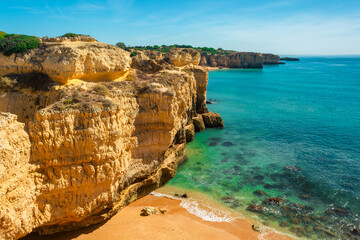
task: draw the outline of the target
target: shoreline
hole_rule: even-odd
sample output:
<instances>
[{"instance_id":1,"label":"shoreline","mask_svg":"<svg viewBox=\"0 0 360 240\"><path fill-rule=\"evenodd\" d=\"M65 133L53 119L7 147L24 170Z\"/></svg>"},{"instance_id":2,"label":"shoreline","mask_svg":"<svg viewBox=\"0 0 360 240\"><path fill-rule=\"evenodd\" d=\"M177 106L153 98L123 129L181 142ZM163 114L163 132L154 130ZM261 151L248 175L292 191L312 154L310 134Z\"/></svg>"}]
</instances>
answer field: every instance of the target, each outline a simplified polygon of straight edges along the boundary
<instances>
[{"instance_id":1,"label":"shoreline","mask_svg":"<svg viewBox=\"0 0 360 240\"><path fill-rule=\"evenodd\" d=\"M213 220L204 220L204 217L200 217L194 212L190 213L189 208L184 205L185 200L173 198L160 192L168 191L167 186L165 188L139 199L126 207L106 222L80 229L67 232L62 232L51 235L40 236L36 234L31 234L21 239L22 240L68 240L72 239L79 240L100 240L105 239L110 240L121 239L125 240L130 239L144 240L149 239L166 240L170 239L174 240L191 239L197 240L226 239L230 240L241 239L291 240L296 239L284 234L278 233L271 229L258 224L257 222L244 216L240 217L228 211L213 201L209 199L206 200L214 211L219 210L218 214L224 214L227 218L220 218L216 220L212 214ZM141 209L147 206L151 206L160 209L165 209L169 212L166 214L159 214L147 216L140 216ZM189 199L195 199L197 201L198 194L191 192ZM252 229L252 225L260 226L261 232L257 232ZM213 206L221 208L219 209L214 209ZM201 207L200 203L197 207Z\"/></svg>"}]
</instances>

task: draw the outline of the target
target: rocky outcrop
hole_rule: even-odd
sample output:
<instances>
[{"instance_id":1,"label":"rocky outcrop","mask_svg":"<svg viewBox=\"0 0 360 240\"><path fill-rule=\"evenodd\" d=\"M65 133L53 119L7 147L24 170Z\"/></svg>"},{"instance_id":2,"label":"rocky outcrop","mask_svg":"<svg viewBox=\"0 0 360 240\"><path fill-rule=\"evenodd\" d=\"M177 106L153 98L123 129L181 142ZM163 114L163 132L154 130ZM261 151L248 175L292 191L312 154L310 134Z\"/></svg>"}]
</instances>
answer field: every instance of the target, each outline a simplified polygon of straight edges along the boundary
<instances>
[{"instance_id":1,"label":"rocky outcrop","mask_svg":"<svg viewBox=\"0 0 360 240\"><path fill-rule=\"evenodd\" d=\"M44 42L39 49L35 49L22 54L13 54L10 56L5 56L0 53L0 77L9 74L23 74L36 72L45 74L58 83L65 84L68 80L75 79L80 79L86 81L109 81L114 80L122 76L129 71L131 62L130 53L111 45L95 42Z\"/></svg>"},{"instance_id":2,"label":"rocky outcrop","mask_svg":"<svg viewBox=\"0 0 360 240\"><path fill-rule=\"evenodd\" d=\"M167 52L165 56L165 60L175 66L179 67L187 65L192 64L196 66L199 65L200 61L200 53L197 51L191 48L174 48Z\"/></svg>"},{"instance_id":3,"label":"rocky outcrop","mask_svg":"<svg viewBox=\"0 0 360 240\"><path fill-rule=\"evenodd\" d=\"M260 53L244 52L235 52L225 55L215 54L217 55L202 54L201 57L200 65L203 66L217 67L234 68L262 68L263 66L263 58L261 54Z\"/></svg>"},{"instance_id":4,"label":"rocky outcrop","mask_svg":"<svg viewBox=\"0 0 360 240\"><path fill-rule=\"evenodd\" d=\"M202 115L197 115L199 116L196 116L192 118L194 126L196 132L200 132L205 130L205 125Z\"/></svg>"},{"instance_id":5,"label":"rocky outcrop","mask_svg":"<svg viewBox=\"0 0 360 240\"><path fill-rule=\"evenodd\" d=\"M30 163L31 145L29 136L24 129L25 124L17 121L17 116L9 113L0 113L0 204L0 239L10 239L22 236L32 231L34 219L32 213L34 206L34 197L36 192L35 183L34 166Z\"/></svg>"},{"instance_id":6,"label":"rocky outcrop","mask_svg":"<svg viewBox=\"0 0 360 240\"><path fill-rule=\"evenodd\" d=\"M215 113L210 112L202 114L203 119L205 124L205 127L216 128L220 128L224 127L224 124L222 119L218 113Z\"/></svg>"},{"instance_id":7,"label":"rocky outcrop","mask_svg":"<svg viewBox=\"0 0 360 240\"><path fill-rule=\"evenodd\" d=\"M185 69L179 69L167 63L141 56L133 59L131 69L128 55L103 45L92 45L86 42L86 49L75 50L76 41L73 46L60 46L60 51L69 66L81 62L84 55L80 52L86 50L91 55L99 50L100 55L90 59L96 65L102 59L107 59L107 64L124 64L119 72L129 71L124 79L99 83L87 78L66 85L60 84L70 77L68 70L61 75L63 61L55 64L60 68L47 78L38 73L30 73L34 59L55 58L54 52L57 47L53 46L18 55L23 61L16 60L1 68L2 74L16 73L0 90L0 112L12 112L0 114L0 209L0 239L17 239L33 231L45 234L87 226L106 220L131 202L149 193L165 183L175 175L179 164L186 159L185 143L193 139L196 126L193 125L193 118L207 119L207 127L216 127L221 121L219 115L209 113L206 106L207 71L193 66L194 62L189 63ZM88 68L87 76L98 76L98 69ZM36 87L38 83L36 79L40 80L48 87ZM6 63L7 57L0 55L0 63ZM154 61L150 68L145 66L148 60ZM104 75L108 70L102 68Z\"/></svg>"},{"instance_id":8,"label":"rocky outcrop","mask_svg":"<svg viewBox=\"0 0 360 240\"><path fill-rule=\"evenodd\" d=\"M96 42L96 39L90 36L86 35L78 35L80 36L68 37L57 37L53 38L45 37L42 38L42 42L58 42L56 43L65 42Z\"/></svg>"},{"instance_id":9,"label":"rocky outcrop","mask_svg":"<svg viewBox=\"0 0 360 240\"><path fill-rule=\"evenodd\" d=\"M262 54L263 58L263 64L284 64L280 62L280 57L279 55L269 54Z\"/></svg>"},{"instance_id":10,"label":"rocky outcrop","mask_svg":"<svg viewBox=\"0 0 360 240\"><path fill-rule=\"evenodd\" d=\"M287 57L283 57L279 59L282 61L300 61L300 59L298 58Z\"/></svg>"}]
</instances>

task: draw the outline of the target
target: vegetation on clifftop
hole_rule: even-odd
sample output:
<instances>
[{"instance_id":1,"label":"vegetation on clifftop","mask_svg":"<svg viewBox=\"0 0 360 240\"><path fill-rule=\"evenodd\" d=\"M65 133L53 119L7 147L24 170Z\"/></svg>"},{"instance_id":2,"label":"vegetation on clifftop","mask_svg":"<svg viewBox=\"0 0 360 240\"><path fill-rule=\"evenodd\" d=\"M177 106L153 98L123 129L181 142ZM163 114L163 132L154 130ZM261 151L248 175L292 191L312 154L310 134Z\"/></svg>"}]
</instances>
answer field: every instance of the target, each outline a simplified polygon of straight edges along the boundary
<instances>
[{"instance_id":1,"label":"vegetation on clifftop","mask_svg":"<svg viewBox=\"0 0 360 240\"><path fill-rule=\"evenodd\" d=\"M160 52L165 53L170 51L171 49L176 48L191 48L195 50L196 50L202 54L208 54L213 55L217 54L222 55L227 55L236 51L229 50L225 50L221 48L215 49L216 48L202 47L194 47L190 45L180 45L176 44L172 45L165 45L157 46L159 45L147 46L126 46L124 43L120 42L115 45L123 49L128 51L133 50L147 50Z\"/></svg>"},{"instance_id":2,"label":"vegetation on clifftop","mask_svg":"<svg viewBox=\"0 0 360 240\"><path fill-rule=\"evenodd\" d=\"M7 33L0 31L0 39L5 38L5 35L7 35Z\"/></svg>"},{"instance_id":3,"label":"vegetation on clifftop","mask_svg":"<svg viewBox=\"0 0 360 240\"><path fill-rule=\"evenodd\" d=\"M40 43L40 39L34 36L23 35L13 34L7 34L4 32L0 32L0 52L1 52L8 56L12 54L13 53L22 53L28 50L39 48Z\"/></svg>"},{"instance_id":4,"label":"vegetation on clifftop","mask_svg":"<svg viewBox=\"0 0 360 240\"><path fill-rule=\"evenodd\" d=\"M84 34L69 33L67 33L59 37L68 37L68 38L72 37L85 36Z\"/></svg>"}]
</instances>

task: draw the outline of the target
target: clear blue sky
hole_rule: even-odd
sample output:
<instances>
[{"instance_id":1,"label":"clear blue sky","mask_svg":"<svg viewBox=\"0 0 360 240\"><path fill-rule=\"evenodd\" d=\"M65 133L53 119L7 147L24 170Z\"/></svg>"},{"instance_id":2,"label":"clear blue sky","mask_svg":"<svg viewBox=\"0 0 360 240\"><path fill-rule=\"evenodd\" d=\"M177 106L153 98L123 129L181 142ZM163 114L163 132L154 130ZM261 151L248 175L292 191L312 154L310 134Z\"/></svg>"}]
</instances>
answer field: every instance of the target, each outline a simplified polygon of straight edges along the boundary
<instances>
[{"instance_id":1,"label":"clear blue sky","mask_svg":"<svg viewBox=\"0 0 360 240\"><path fill-rule=\"evenodd\" d=\"M190 44L194 46L205 46L245 51L268 52L283 54L360 54L360 0L224 0L199 0L154 1L139 0L12 0L0 0L0 30L10 33L18 33L41 36L57 36L69 32L90 34L100 41L113 44L121 41L128 45Z\"/></svg>"}]
</instances>

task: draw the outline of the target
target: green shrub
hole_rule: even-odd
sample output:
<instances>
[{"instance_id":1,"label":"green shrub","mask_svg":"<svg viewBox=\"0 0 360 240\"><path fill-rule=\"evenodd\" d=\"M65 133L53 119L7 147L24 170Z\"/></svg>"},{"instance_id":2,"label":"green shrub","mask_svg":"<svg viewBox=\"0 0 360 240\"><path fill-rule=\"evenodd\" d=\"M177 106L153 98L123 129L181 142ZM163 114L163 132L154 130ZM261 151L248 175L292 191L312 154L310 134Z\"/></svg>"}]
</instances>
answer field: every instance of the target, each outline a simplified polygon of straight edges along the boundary
<instances>
[{"instance_id":1,"label":"green shrub","mask_svg":"<svg viewBox=\"0 0 360 240\"><path fill-rule=\"evenodd\" d=\"M98 85L96 86L95 86L94 90L96 93L96 94L105 96L108 95L108 89L103 85Z\"/></svg>"},{"instance_id":2,"label":"green shrub","mask_svg":"<svg viewBox=\"0 0 360 240\"><path fill-rule=\"evenodd\" d=\"M6 55L10 55L13 53L22 53L28 50L33 49L39 48L40 43L40 39L36 37L32 36L24 35L10 34L6 34L4 38L0 39L0 52L2 52Z\"/></svg>"},{"instance_id":3,"label":"green shrub","mask_svg":"<svg viewBox=\"0 0 360 240\"><path fill-rule=\"evenodd\" d=\"M116 42L116 46L125 50L127 49L126 45L122 42L118 42L117 44Z\"/></svg>"},{"instance_id":4,"label":"green shrub","mask_svg":"<svg viewBox=\"0 0 360 240\"><path fill-rule=\"evenodd\" d=\"M130 57L134 57L138 54L136 52L132 52L130 55Z\"/></svg>"},{"instance_id":5,"label":"green shrub","mask_svg":"<svg viewBox=\"0 0 360 240\"><path fill-rule=\"evenodd\" d=\"M85 36L82 34L71 33L67 33L59 37L68 37L68 38L72 37Z\"/></svg>"},{"instance_id":6,"label":"green shrub","mask_svg":"<svg viewBox=\"0 0 360 240\"><path fill-rule=\"evenodd\" d=\"M0 31L0 39L5 38L5 35L7 35L7 33Z\"/></svg>"}]
</instances>

